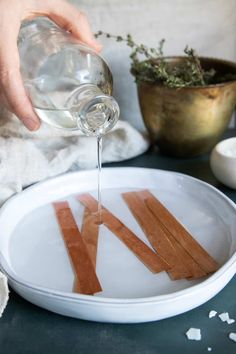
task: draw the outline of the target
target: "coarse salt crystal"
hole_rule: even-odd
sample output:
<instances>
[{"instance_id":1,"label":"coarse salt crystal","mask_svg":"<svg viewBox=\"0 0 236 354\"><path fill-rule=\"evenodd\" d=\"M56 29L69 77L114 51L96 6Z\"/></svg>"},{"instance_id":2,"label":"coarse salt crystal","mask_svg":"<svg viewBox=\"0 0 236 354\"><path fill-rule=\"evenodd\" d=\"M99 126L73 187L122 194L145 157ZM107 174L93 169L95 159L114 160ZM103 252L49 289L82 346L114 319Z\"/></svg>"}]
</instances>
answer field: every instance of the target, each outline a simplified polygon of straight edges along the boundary
<instances>
[{"instance_id":1,"label":"coarse salt crystal","mask_svg":"<svg viewBox=\"0 0 236 354\"><path fill-rule=\"evenodd\" d=\"M235 322L235 321L234 319L230 319L229 316L228 312L223 313L219 314L219 316L218 316L221 320L223 322L228 322L226 323L231 324Z\"/></svg>"},{"instance_id":2,"label":"coarse salt crystal","mask_svg":"<svg viewBox=\"0 0 236 354\"><path fill-rule=\"evenodd\" d=\"M229 332L229 337L232 341L236 342L236 333L232 332L230 334Z\"/></svg>"},{"instance_id":3,"label":"coarse salt crystal","mask_svg":"<svg viewBox=\"0 0 236 354\"><path fill-rule=\"evenodd\" d=\"M215 317L217 313L217 311L213 310L212 309L209 313L208 317L211 318Z\"/></svg>"},{"instance_id":4,"label":"coarse salt crystal","mask_svg":"<svg viewBox=\"0 0 236 354\"><path fill-rule=\"evenodd\" d=\"M187 338L190 340L201 340L201 333L200 329L196 328L189 328L189 329L186 333Z\"/></svg>"},{"instance_id":5,"label":"coarse salt crystal","mask_svg":"<svg viewBox=\"0 0 236 354\"><path fill-rule=\"evenodd\" d=\"M229 324L231 324L235 322L235 320L234 319L230 319L226 322Z\"/></svg>"},{"instance_id":6,"label":"coarse salt crystal","mask_svg":"<svg viewBox=\"0 0 236 354\"><path fill-rule=\"evenodd\" d=\"M225 312L220 314L219 315L218 317L221 319L222 322L227 322L229 320L229 316L227 312Z\"/></svg>"}]
</instances>

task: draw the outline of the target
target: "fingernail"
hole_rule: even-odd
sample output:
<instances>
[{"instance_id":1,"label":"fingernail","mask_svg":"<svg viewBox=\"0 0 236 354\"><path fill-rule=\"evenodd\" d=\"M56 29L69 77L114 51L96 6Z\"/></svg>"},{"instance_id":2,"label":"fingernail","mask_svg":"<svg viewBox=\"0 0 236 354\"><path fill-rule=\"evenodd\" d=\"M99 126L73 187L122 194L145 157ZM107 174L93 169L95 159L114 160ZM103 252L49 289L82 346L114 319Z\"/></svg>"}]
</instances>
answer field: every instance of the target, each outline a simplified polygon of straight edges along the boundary
<instances>
[{"instance_id":1,"label":"fingernail","mask_svg":"<svg viewBox=\"0 0 236 354\"><path fill-rule=\"evenodd\" d=\"M96 48L97 51L101 51L103 46L102 47L102 43L101 45L100 43L96 41L95 43L94 41L94 44Z\"/></svg>"},{"instance_id":2,"label":"fingernail","mask_svg":"<svg viewBox=\"0 0 236 354\"><path fill-rule=\"evenodd\" d=\"M39 122L38 122L31 118L28 118L24 120L24 123L27 128L32 131L34 131L38 129L40 125Z\"/></svg>"}]
</instances>

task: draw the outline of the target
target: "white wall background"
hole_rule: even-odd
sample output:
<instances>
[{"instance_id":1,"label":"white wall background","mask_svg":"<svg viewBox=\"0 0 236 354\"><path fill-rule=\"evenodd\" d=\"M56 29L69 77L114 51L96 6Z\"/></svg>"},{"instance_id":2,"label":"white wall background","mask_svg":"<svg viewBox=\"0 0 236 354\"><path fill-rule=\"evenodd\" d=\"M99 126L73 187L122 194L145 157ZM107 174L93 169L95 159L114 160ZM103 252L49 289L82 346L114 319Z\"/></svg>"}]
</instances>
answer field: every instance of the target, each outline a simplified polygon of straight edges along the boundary
<instances>
[{"instance_id":1,"label":"white wall background","mask_svg":"<svg viewBox=\"0 0 236 354\"><path fill-rule=\"evenodd\" d=\"M157 46L160 39L166 38L165 54L170 55L177 55L182 53L182 51L187 44L194 48L200 55L217 57L236 61L236 0L115 0L71 0L69 1L87 13L94 31L101 30L116 34L124 35L130 33L137 42L141 42L148 45ZM137 98L136 89L133 78L129 72L129 49L123 44L118 43L105 39L99 39L105 45L102 54L108 62L113 74L114 82L114 95L117 99L121 108L121 117L129 121L135 126L143 131L143 124L139 109Z\"/></svg>"}]
</instances>

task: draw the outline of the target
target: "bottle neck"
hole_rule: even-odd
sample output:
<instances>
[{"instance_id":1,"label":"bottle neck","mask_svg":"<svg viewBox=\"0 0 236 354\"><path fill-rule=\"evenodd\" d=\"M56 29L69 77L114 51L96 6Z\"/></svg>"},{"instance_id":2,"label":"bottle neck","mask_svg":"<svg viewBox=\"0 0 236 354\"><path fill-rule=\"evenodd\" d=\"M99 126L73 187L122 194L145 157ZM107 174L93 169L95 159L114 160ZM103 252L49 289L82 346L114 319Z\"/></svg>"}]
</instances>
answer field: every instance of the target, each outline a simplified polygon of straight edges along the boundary
<instances>
[{"instance_id":1,"label":"bottle neck","mask_svg":"<svg viewBox=\"0 0 236 354\"><path fill-rule=\"evenodd\" d=\"M119 107L115 99L111 96L105 94L101 91L99 87L93 84L84 84L79 86L76 90L74 90L66 102L66 106L70 111L76 119L78 127L84 134L88 135L101 136L105 134L113 128L117 121L119 117Z\"/></svg>"}]
</instances>

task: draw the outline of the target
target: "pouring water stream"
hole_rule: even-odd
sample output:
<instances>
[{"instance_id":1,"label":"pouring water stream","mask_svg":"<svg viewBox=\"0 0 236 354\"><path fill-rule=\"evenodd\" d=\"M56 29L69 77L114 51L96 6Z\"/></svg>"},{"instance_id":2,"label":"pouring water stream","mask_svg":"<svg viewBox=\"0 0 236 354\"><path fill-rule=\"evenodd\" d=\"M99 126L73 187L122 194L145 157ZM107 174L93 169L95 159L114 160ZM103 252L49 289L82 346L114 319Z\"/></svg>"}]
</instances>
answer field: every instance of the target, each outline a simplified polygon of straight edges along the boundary
<instances>
[{"instance_id":1,"label":"pouring water stream","mask_svg":"<svg viewBox=\"0 0 236 354\"><path fill-rule=\"evenodd\" d=\"M101 190L102 186L101 182L102 164L102 136L100 135L98 136L97 137L97 157L98 165L97 163L98 175L98 189L97 193L98 201L98 211L97 209L98 217L98 221L100 225L102 222L102 195Z\"/></svg>"}]
</instances>

